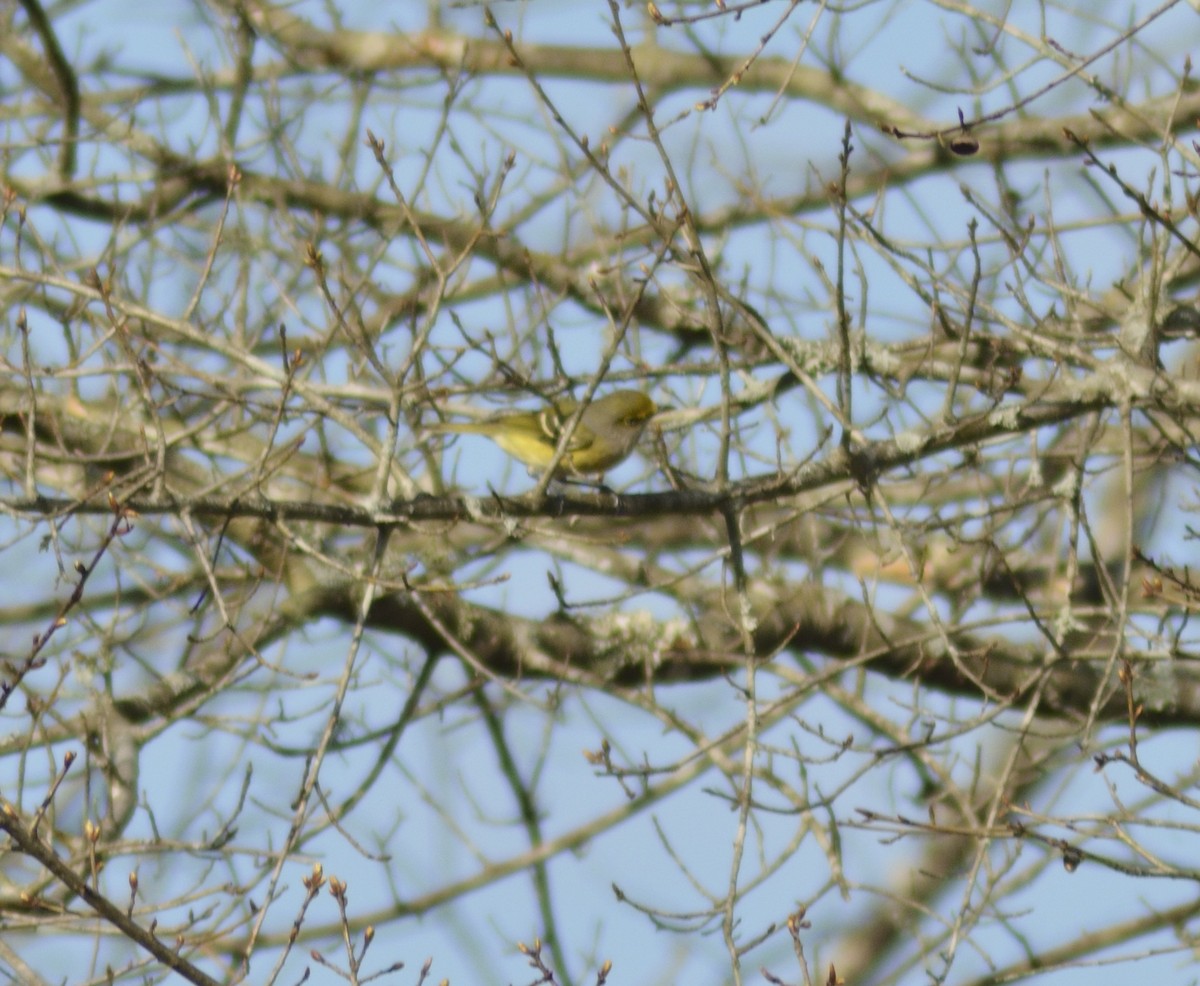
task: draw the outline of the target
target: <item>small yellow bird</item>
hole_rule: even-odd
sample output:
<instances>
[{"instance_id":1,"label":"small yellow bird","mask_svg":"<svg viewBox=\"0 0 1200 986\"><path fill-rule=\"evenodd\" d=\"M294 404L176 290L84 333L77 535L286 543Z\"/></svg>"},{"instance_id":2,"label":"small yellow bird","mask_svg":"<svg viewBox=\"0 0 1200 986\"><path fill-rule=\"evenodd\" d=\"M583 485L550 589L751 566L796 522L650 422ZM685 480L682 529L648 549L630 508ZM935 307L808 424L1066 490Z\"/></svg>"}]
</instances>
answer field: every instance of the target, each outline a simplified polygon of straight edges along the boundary
<instances>
[{"instance_id":1,"label":"small yellow bird","mask_svg":"<svg viewBox=\"0 0 1200 986\"><path fill-rule=\"evenodd\" d=\"M560 475L600 474L618 465L631 454L649 421L660 409L647 395L635 390L620 390L594 400L586 406L572 434L556 473ZM526 465L532 473L542 472L552 459L564 427L578 408L578 401L565 398L540 410L504 414L489 420L464 423L435 423L425 429L431 433L461 433L482 435L492 440L508 454Z\"/></svg>"}]
</instances>

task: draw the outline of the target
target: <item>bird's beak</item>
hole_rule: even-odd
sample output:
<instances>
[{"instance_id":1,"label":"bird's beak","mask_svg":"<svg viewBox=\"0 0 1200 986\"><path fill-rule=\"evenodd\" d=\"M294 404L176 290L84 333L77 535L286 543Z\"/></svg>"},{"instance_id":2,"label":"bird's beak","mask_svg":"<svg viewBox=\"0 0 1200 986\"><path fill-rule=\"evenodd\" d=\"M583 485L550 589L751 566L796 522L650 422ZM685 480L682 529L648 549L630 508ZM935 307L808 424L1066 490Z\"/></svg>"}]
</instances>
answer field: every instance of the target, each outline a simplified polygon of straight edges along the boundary
<instances>
[{"instance_id":1,"label":"bird's beak","mask_svg":"<svg viewBox=\"0 0 1200 986\"><path fill-rule=\"evenodd\" d=\"M668 421L670 417L677 409L670 405L656 405L655 410L648 422L650 425L660 426Z\"/></svg>"}]
</instances>

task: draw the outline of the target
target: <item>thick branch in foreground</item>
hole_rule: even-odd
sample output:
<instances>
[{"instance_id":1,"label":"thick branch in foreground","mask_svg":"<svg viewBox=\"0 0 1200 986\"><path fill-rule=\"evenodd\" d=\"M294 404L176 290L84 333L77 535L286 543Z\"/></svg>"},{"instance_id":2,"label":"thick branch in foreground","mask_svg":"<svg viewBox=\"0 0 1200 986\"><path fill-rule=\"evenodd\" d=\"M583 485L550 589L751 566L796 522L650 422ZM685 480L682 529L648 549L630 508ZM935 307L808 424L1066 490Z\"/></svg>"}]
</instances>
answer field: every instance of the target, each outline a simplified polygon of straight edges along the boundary
<instances>
[{"instance_id":1,"label":"thick branch in foreground","mask_svg":"<svg viewBox=\"0 0 1200 986\"><path fill-rule=\"evenodd\" d=\"M924 622L889 615L828 587L809 583L774 588L760 583L750 587L758 627L753 636L756 658L769 661L784 653L825 654L839 662L829 671L836 674L849 665L862 665L889 676L914 680L941 691L1016 707L1035 700L1039 714L1083 720L1094 714L1100 721L1120 721L1128 717L1127 695L1115 672L1107 673L1106 662L1072 659L1047 644L1023 644L957 630L939 634ZM452 593L410 594L387 595L370 611L369 624L404 635L430 652L465 652L485 673L509 680L550 678L601 687L631 687L707 680L744 665L735 626L712 614L699 624L659 622L619 613L589 620L560 615L543 620L527 620L468 603ZM1145 674L1171 676L1171 703L1143 709L1140 721L1160 725L1192 723L1200 713L1200 674L1184 663L1152 663ZM352 621L356 612L354 591L325 589L314 603L314 611ZM714 598L704 612L720 615L723 609ZM813 676L812 687L820 688L821 676Z\"/></svg>"}]
</instances>

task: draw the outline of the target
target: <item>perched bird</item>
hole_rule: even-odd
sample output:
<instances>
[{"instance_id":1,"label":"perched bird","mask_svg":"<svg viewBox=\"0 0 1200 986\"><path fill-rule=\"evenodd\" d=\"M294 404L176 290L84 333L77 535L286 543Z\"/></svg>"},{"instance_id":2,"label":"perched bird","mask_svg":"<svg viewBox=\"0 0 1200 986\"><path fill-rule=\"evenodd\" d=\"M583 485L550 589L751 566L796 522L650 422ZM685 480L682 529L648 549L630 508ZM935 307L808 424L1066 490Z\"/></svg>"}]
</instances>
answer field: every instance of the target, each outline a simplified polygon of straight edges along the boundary
<instances>
[{"instance_id":1,"label":"perched bird","mask_svg":"<svg viewBox=\"0 0 1200 986\"><path fill-rule=\"evenodd\" d=\"M558 476L600 474L618 465L630 455L649 421L659 409L647 395L635 390L619 390L594 400L586 406L571 436L556 472ZM565 398L538 411L507 413L488 420L464 423L435 423L425 429L431 433L462 433L483 435L493 441L508 454L529 467L531 473L542 472L551 462L565 426L578 408L578 401Z\"/></svg>"}]
</instances>

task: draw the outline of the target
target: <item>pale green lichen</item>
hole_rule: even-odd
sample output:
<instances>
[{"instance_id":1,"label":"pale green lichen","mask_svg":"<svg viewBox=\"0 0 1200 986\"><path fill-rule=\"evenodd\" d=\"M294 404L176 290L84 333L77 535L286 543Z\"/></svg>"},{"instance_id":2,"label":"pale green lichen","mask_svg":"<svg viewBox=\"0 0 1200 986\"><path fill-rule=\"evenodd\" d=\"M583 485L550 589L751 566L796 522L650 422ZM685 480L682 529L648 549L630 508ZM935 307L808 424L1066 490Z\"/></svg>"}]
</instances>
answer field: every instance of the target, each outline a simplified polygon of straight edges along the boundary
<instances>
[{"instance_id":1,"label":"pale green lichen","mask_svg":"<svg viewBox=\"0 0 1200 986\"><path fill-rule=\"evenodd\" d=\"M1020 409L1018 405L1012 404L995 409L989 416L989 424L1011 431L1017 430L1020 420Z\"/></svg>"},{"instance_id":2,"label":"pale green lichen","mask_svg":"<svg viewBox=\"0 0 1200 986\"><path fill-rule=\"evenodd\" d=\"M597 656L614 660L621 666L635 665L656 667L668 651L693 648L695 643L689 624L681 618L658 620L644 609L630 612L615 612L592 620L589 625L590 634L595 643Z\"/></svg>"},{"instance_id":3,"label":"pale green lichen","mask_svg":"<svg viewBox=\"0 0 1200 986\"><path fill-rule=\"evenodd\" d=\"M910 430L902 432L896 436L895 442L899 451L906 454L913 454L919 452L926 442L928 437L926 434Z\"/></svg>"},{"instance_id":4,"label":"pale green lichen","mask_svg":"<svg viewBox=\"0 0 1200 986\"><path fill-rule=\"evenodd\" d=\"M1160 711L1176 707L1178 702L1179 688L1174 665L1169 659L1159 658L1145 658L1137 662L1138 672L1135 676L1135 698L1149 710Z\"/></svg>"}]
</instances>

